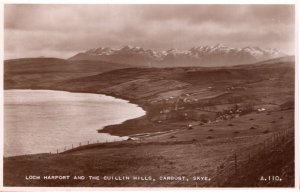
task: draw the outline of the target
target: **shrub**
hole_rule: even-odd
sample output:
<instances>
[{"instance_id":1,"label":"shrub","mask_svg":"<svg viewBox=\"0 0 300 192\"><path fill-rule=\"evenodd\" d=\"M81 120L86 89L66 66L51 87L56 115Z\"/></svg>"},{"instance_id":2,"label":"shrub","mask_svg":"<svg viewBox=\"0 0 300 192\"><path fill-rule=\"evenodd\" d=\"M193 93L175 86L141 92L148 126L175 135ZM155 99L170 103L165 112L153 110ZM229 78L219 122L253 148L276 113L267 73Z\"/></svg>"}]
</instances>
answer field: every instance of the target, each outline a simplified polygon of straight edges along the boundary
<instances>
[{"instance_id":1,"label":"shrub","mask_svg":"<svg viewBox=\"0 0 300 192\"><path fill-rule=\"evenodd\" d=\"M204 123L208 123L208 120L206 119L201 119L201 122Z\"/></svg>"},{"instance_id":2,"label":"shrub","mask_svg":"<svg viewBox=\"0 0 300 192\"><path fill-rule=\"evenodd\" d=\"M261 133L267 134L265 133L269 133L269 130L266 130Z\"/></svg>"}]
</instances>

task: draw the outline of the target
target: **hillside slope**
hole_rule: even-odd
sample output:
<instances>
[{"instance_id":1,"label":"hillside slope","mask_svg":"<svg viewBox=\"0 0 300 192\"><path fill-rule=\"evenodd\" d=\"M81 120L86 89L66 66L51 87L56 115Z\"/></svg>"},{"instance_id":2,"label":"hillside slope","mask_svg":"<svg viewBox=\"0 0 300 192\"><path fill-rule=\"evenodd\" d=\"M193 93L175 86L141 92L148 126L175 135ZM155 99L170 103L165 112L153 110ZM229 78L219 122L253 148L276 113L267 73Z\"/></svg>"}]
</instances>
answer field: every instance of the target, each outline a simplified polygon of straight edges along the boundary
<instances>
[{"instance_id":1,"label":"hillside slope","mask_svg":"<svg viewBox=\"0 0 300 192\"><path fill-rule=\"evenodd\" d=\"M8 89L12 87L15 88L34 88L32 87L39 88L37 87L43 88L43 84L61 82L65 80L93 75L108 71L117 69L130 67L130 65L112 63L100 61L87 61L83 60L79 61L71 61L62 59L54 58L26 58L24 59L20 59L8 60L4 61L4 88Z\"/></svg>"},{"instance_id":2,"label":"hillside slope","mask_svg":"<svg viewBox=\"0 0 300 192\"><path fill-rule=\"evenodd\" d=\"M117 135L128 135L133 139L125 141L112 143L95 143L77 148L64 153L29 155L4 158L4 186L38 186L127 187L199 187L203 186L216 187L218 182L215 178L219 176L218 167L233 163L232 156L237 153L239 160L254 156L257 148L263 148L265 140L270 142L272 136L294 128L294 75L295 69L294 62L277 60L271 63L265 64L244 65L229 67L213 67L209 68L193 67L163 68L133 68L119 69L93 74L89 71L81 76L66 76L68 69L61 74L63 78L53 80L53 75L58 73L36 65L29 71L22 67L17 73L7 70L4 81L6 89L22 88L27 89L48 89L105 94L127 99L143 107L148 112L145 116L127 121L121 124L109 126L100 131ZM293 187L293 173L289 170L294 170L293 154L294 146L292 142L282 148L283 152L272 152L272 158L265 158L260 162L253 162L243 170L253 170L238 177L224 176L229 182L223 185L227 187L242 186L254 187L258 185L262 187L272 186ZM157 181L122 181L101 179L97 181L85 180L24 180L26 175L64 175L79 176L100 175L101 178L105 176L150 176ZM278 174L283 178L284 182L274 184L260 183L257 177L261 174ZM160 176L186 176L190 182L159 180ZM191 180L195 176L212 178L211 182ZM51 77L46 79L41 70Z\"/></svg>"}]
</instances>

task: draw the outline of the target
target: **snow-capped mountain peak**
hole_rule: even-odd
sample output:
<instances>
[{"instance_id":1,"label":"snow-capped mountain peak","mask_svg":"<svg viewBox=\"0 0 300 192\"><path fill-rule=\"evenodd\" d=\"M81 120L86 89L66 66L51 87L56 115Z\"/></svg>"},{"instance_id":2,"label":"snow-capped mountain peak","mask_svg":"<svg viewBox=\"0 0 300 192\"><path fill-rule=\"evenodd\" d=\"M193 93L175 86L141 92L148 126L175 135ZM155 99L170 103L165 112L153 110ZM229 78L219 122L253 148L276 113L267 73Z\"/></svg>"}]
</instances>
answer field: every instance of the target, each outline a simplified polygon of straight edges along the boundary
<instances>
[{"instance_id":1,"label":"snow-capped mountain peak","mask_svg":"<svg viewBox=\"0 0 300 192\"><path fill-rule=\"evenodd\" d=\"M231 65L256 62L269 59L286 56L287 55L274 48L270 48L266 49L264 48L247 46L242 48L235 48L223 45L224 44L212 45L196 46L188 50L181 50L173 48L172 49L162 50L147 49L137 46L127 45L120 48L100 47L91 49L85 52L76 55L69 59L82 60L100 60L131 64L137 62L141 65L145 65L151 63L154 65L165 65L166 62L169 65L191 66L206 65L214 66L225 65Z\"/></svg>"}]
</instances>

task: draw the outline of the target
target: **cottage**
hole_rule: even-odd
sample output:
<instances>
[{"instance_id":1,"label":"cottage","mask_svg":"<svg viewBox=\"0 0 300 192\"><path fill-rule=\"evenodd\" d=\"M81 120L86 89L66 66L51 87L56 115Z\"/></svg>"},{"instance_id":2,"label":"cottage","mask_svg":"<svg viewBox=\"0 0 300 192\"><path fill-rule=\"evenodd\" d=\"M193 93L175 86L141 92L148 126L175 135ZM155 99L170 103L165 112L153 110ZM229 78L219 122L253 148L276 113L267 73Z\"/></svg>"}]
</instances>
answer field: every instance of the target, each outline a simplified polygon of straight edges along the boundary
<instances>
[{"instance_id":1,"label":"cottage","mask_svg":"<svg viewBox=\"0 0 300 192\"><path fill-rule=\"evenodd\" d=\"M262 112L266 110L265 108L261 108L257 109L258 112Z\"/></svg>"}]
</instances>

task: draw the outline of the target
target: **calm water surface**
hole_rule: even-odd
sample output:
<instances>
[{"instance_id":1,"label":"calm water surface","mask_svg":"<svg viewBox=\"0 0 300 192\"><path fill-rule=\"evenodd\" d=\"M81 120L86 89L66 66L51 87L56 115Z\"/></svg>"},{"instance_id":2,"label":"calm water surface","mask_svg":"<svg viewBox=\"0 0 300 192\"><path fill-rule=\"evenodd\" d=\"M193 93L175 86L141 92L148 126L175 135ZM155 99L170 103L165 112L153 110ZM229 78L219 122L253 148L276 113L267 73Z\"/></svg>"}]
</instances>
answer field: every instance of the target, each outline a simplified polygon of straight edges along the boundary
<instances>
[{"instance_id":1,"label":"calm water surface","mask_svg":"<svg viewBox=\"0 0 300 192\"><path fill-rule=\"evenodd\" d=\"M78 146L80 142L85 145L88 142L100 142L122 140L127 139L127 137L120 137L102 133L98 133L97 130L102 128L107 125L118 124L126 120L143 116L146 112L136 105L132 104L127 101L104 95L83 93L72 93L63 91L41 90L4 90L4 156L10 156L27 154L56 152L57 149L62 150L66 147Z\"/></svg>"}]
</instances>

